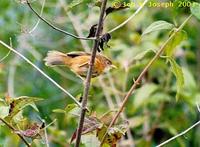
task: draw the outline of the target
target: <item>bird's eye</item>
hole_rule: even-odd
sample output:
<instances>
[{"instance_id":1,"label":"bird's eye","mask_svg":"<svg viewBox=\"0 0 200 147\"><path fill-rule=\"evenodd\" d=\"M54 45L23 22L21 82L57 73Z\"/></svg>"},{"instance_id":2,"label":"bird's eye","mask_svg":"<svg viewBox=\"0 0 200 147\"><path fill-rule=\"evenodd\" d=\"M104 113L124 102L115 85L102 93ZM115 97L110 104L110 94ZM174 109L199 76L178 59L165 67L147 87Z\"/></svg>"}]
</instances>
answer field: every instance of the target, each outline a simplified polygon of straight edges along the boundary
<instances>
[{"instance_id":1,"label":"bird's eye","mask_svg":"<svg viewBox=\"0 0 200 147\"><path fill-rule=\"evenodd\" d=\"M106 64L109 65L112 63L109 61L107 61Z\"/></svg>"}]
</instances>

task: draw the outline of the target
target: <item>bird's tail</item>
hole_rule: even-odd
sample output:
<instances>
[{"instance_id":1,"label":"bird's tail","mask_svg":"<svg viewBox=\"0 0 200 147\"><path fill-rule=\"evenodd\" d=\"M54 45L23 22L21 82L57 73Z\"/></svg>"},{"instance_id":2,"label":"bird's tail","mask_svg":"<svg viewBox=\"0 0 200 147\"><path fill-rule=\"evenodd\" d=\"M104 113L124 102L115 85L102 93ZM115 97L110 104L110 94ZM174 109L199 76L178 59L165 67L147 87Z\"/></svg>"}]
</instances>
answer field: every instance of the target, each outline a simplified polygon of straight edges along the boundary
<instances>
[{"instance_id":1,"label":"bird's tail","mask_svg":"<svg viewBox=\"0 0 200 147\"><path fill-rule=\"evenodd\" d=\"M45 64L47 66L53 66L64 65L67 63L65 63L68 59L70 57L66 56L68 55L58 51L50 51L46 54L48 55L44 58Z\"/></svg>"}]
</instances>

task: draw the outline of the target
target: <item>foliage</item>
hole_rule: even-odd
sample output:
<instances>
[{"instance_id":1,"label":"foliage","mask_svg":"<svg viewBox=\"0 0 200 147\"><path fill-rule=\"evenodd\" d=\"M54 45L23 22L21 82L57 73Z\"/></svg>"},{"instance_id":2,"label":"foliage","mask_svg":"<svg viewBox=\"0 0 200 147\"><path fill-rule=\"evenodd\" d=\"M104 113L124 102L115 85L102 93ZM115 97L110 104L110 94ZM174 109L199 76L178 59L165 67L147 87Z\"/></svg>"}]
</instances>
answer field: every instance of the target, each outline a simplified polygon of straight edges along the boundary
<instances>
[{"instance_id":1,"label":"foliage","mask_svg":"<svg viewBox=\"0 0 200 147\"><path fill-rule=\"evenodd\" d=\"M153 23L148 27L146 29L143 33L143 35L156 31L163 30L165 29L168 30L172 29L174 26L174 25L165 21L157 21Z\"/></svg>"},{"instance_id":2,"label":"foliage","mask_svg":"<svg viewBox=\"0 0 200 147\"><path fill-rule=\"evenodd\" d=\"M159 6L150 7L150 3L158 4L158 1L150 0L144 9L123 27L111 33L107 33L132 15L138 7L124 4L133 2L131 1L121 1L117 8L113 6L113 1L108 1L103 31L99 48L99 52L109 57L118 68L114 69L100 77L92 79L88 103L89 112L87 112L81 139L81 146L87 147L100 145L104 135L107 133L103 142L104 147L117 145L121 147L134 142L136 147L151 146L155 146L181 132L199 120L199 113L196 105L200 103L200 80L199 76L200 72L200 50L199 46L200 30L200 6L199 1L193 2L192 0L174 1L175 6L166 8ZM54 147L72 146L75 141L79 116L80 116L80 109L69 97L64 94L24 61L22 60L2 46L0 46L0 118L4 120L15 129L13 130L7 126L4 122L0 121L0 146L23 146L23 142L17 135L22 135L33 146L45 146L45 129L47 132L49 145ZM82 95L84 85L81 79L78 77L66 67L49 68L44 65L43 59L48 51L53 50L57 50L65 52L89 50L92 46L92 41L85 41L66 36L52 29L41 20L32 33L29 33L38 21L38 17L33 14L26 4L19 1L2 1L0 4L0 39L10 45L28 58L36 65L79 100ZM85 36L94 37L96 30L95 25L98 21L101 1L93 1L73 0L69 1L60 0L56 1L46 1L44 7L44 11L41 16L56 26L71 33ZM143 77L143 79L129 99L125 107L123 112L115 125L108 129L109 124L121 103L122 99L125 95L140 73L166 41L174 32L175 34L165 47L165 51L154 63ZM199 133L199 125L185 135L169 143L168 146L200 146ZM43 1L33 1L31 4L36 11L40 12ZM176 30L191 13L193 15L181 31ZM177 6L182 2L182 7Z\"/></svg>"},{"instance_id":3,"label":"foliage","mask_svg":"<svg viewBox=\"0 0 200 147\"><path fill-rule=\"evenodd\" d=\"M199 19L200 19L200 12L199 14L200 8L200 4L199 3L195 3L195 1L191 7L191 13L196 17Z\"/></svg>"}]
</instances>

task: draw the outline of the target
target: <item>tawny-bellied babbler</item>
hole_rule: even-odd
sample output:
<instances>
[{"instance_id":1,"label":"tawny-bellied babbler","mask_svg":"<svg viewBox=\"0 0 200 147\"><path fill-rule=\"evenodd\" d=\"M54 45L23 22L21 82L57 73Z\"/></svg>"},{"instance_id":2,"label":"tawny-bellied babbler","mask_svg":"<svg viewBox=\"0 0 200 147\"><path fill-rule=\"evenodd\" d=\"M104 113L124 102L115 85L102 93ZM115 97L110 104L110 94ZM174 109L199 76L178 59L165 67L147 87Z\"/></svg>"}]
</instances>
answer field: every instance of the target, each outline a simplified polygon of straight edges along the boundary
<instances>
[{"instance_id":1,"label":"tawny-bellied babbler","mask_svg":"<svg viewBox=\"0 0 200 147\"><path fill-rule=\"evenodd\" d=\"M91 53L81 52L75 52L65 53L67 54L57 51L49 51L46 58L44 60L46 65L49 66L55 66L64 65L71 69L73 72L82 77L86 77L88 68L89 68L89 64L91 56ZM110 59L101 54L97 54L95 60L94 67L92 73L92 77L96 77L103 73L111 68L115 67L112 63Z\"/></svg>"}]
</instances>

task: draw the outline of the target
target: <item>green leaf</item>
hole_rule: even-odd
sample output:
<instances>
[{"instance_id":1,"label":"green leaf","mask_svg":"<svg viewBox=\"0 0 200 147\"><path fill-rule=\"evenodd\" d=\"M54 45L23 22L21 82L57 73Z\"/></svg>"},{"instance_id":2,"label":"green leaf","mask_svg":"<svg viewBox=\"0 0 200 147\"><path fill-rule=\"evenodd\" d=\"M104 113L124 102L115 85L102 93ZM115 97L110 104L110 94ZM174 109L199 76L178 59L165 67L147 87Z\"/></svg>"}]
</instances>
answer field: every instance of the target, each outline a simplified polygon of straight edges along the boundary
<instances>
[{"instance_id":1,"label":"green leaf","mask_svg":"<svg viewBox=\"0 0 200 147\"><path fill-rule=\"evenodd\" d=\"M35 108L37 107L35 106L34 105L34 101L35 102L43 99L33 97L21 96L22 97L14 98L12 99L10 104L10 108L9 112L10 112L7 118L8 120L8 121L14 117L16 115L27 106L33 106L35 107L32 107ZM36 110L37 112L37 109Z\"/></svg>"},{"instance_id":2,"label":"green leaf","mask_svg":"<svg viewBox=\"0 0 200 147\"><path fill-rule=\"evenodd\" d=\"M0 106L0 118L4 118L4 117L8 116L9 112L9 106Z\"/></svg>"},{"instance_id":3,"label":"green leaf","mask_svg":"<svg viewBox=\"0 0 200 147\"><path fill-rule=\"evenodd\" d=\"M149 33L161 30L169 30L173 28L174 26L174 25L165 21L160 20L160 21L153 22L150 26L146 28L142 35L145 35Z\"/></svg>"},{"instance_id":4,"label":"green leaf","mask_svg":"<svg viewBox=\"0 0 200 147\"><path fill-rule=\"evenodd\" d=\"M26 130L19 130L13 131L17 134L19 134L28 138L37 139L41 138L40 132L41 130L42 129L40 124L35 123L33 124L32 124L29 126L28 127Z\"/></svg>"},{"instance_id":5,"label":"green leaf","mask_svg":"<svg viewBox=\"0 0 200 147\"><path fill-rule=\"evenodd\" d=\"M110 145L105 143L101 146L104 147L110 147Z\"/></svg>"},{"instance_id":6,"label":"green leaf","mask_svg":"<svg viewBox=\"0 0 200 147\"><path fill-rule=\"evenodd\" d=\"M115 125L115 126L110 128L108 132L109 135L113 135L114 134L119 136L120 138L123 134L124 136L128 128L129 124L129 122L128 121L124 121L123 123L119 125Z\"/></svg>"},{"instance_id":7,"label":"green leaf","mask_svg":"<svg viewBox=\"0 0 200 147\"><path fill-rule=\"evenodd\" d=\"M76 107L74 108L68 112L70 114L76 116L80 116L81 110L79 107Z\"/></svg>"},{"instance_id":8,"label":"green leaf","mask_svg":"<svg viewBox=\"0 0 200 147\"><path fill-rule=\"evenodd\" d=\"M76 116L80 116L81 109L75 104L68 104L65 108L65 113L70 114Z\"/></svg>"},{"instance_id":9,"label":"green leaf","mask_svg":"<svg viewBox=\"0 0 200 147\"><path fill-rule=\"evenodd\" d=\"M35 111L39 112L39 111L37 107L34 102L30 103L29 106L31 106Z\"/></svg>"},{"instance_id":10,"label":"green leaf","mask_svg":"<svg viewBox=\"0 0 200 147\"><path fill-rule=\"evenodd\" d=\"M169 123L167 123L163 125L164 127L164 129L168 130L171 135L174 136L178 134L178 133L174 126L173 126ZM177 141L178 142L180 147L185 147L184 142L181 138L178 138Z\"/></svg>"},{"instance_id":11,"label":"green leaf","mask_svg":"<svg viewBox=\"0 0 200 147\"><path fill-rule=\"evenodd\" d=\"M100 127L101 129L102 123L100 123L98 119L95 117L91 117L93 116L87 117L86 115L84 122L82 131L82 135L89 134L93 133L94 131L99 129ZM77 131L79 129L76 129L76 130L73 134L71 138L71 141L69 142L73 142L76 137Z\"/></svg>"},{"instance_id":12,"label":"green leaf","mask_svg":"<svg viewBox=\"0 0 200 147\"><path fill-rule=\"evenodd\" d=\"M99 140L102 140L107 130L107 126L102 124L100 128L99 129L98 131L97 129L97 136Z\"/></svg>"},{"instance_id":13,"label":"green leaf","mask_svg":"<svg viewBox=\"0 0 200 147\"><path fill-rule=\"evenodd\" d=\"M22 113L24 112L21 111L16 114L16 115L12 117L12 123L16 123L16 124L24 121L25 117L24 118ZM4 118L8 121L10 121L11 119L11 117L10 118L9 116Z\"/></svg>"},{"instance_id":14,"label":"green leaf","mask_svg":"<svg viewBox=\"0 0 200 147\"><path fill-rule=\"evenodd\" d=\"M200 4L196 2L193 2L191 7L190 8L191 12L196 18L200 20Z\"/></svg>"},{"instance_id":15,"label":"green leaf","mask_svg":"<svg viewBox=\"0 0 200 147\"><path fill-rule=\"evenodd\" d=\"M154 84L146 84L140 88L136 93L134 101L134 107L137 108L139 107L146 102L146 101L150 96L154 92L158 89L158 86Z\"/></svg>"},{"instance_id":16,"label":"green leaf","mask_svg":"<svg viewBox=\"0 0 200 147\"><path fill-rule=\"evenodd\" d=\"M114 146L116 145L118 140L120 140L123 135L125 135L126 132L129 125L128 121L124 121L122 124L116 125L115 125L109 129L104 139L103 146L104 147L110 146ZM97 130L97 136L99 140L102 140L107 130L107 126L105 125L101 125L103 126L98 128L100 129Z\"/></svg>"},{"instance_id":17,"label":"green leaf","mask_svg":"<svg viewBox=\"0 0 200 147\"><path fill-rule=\"evenodd\" d=\"M77 109L81 109L77 106L77 104L68 104L63 111L63 109L55 109L53 110L54 113L63 113L66 114L66 113L70 113L70 111L76 110L75 109L77 110ZM76 109L76 108L78 108Z\"/></svg>"},{"instance_id":18,"label":"green leaf","mask_svg":"<svg viewBox=\"0 0 200 147\"><path fill-rule=\"evenodd\" d=\"M0 106L5 106L6 103L4 99L0 98Z\"/></svg>"},{"instance_id":19,"label":"green leaf","mask_svg":"<svg viewBox=\"0 0 200 147\"><path fill-rule=\"evenodd\" d=\"M181 69L183 70L184 80L185 83L188 83L184 85L184 88L188 90L188 92L189 90L191 94L193 90L194 91L197 91L198 88L196 87L198 87L193 75L192 74L190 70L186 68Z\"/></svg>"},{"instance_id":20,"label":"green leaf","mask_svg":"<svg viewBox=\"0 0 200 147\"><path fill-rule=\"evenodd\" d=\"M177 81L176 84L177 82L176 86L177 84L177 89L176 100L180 99L179 98L180 93L184 85L184 78L182 69L176 62L173 58L168 58L168 62L169 61L171 66L171 70L175 76Z\"/></svg>"},{"instance_id":21,"label":"green leaf","mask_svg":"<svg viewBox=\"0 0 200 147\"><path fill-rule=\"evenodd\" d=\"M100 0L96 0L94 4L96 6L100 8L101 7L102 1Z\"/></svg>"},{"instance_id":22,"label":"green leaf","mask_svg":"<svg viewBox=\"0 0 200 147\"><path fill-rule=\"evenodd\" d=\"M174 52L176 47L179 45L180 45L181 42L187 39L187 33L186 32L182 30L183 31L180 31L176 32L176 33L173 38L169 41L165 48L166 55L170 57L172 56Z\"/></svg>"},{"instance_id":23,"label":"green leaf","mask_svg":"<svg viewBox=\"0 0 200 147\"><path fill-rule=\"evenodd\" d=\"M170 97L171 99L170 95L167 94L162 92L163 91L161 91L154 93L151 97L151 98L148 102L149 104L156 105L161 104L159 103L166 101L164 102L169 101L170 101Z\"/></svg>"},{"instance_id":24,"label":"green leaf","mask_svg":"<svg viewBox=\"0 0 200 147\"><path fill-rule=\"evenodd\" d=\"M78 108L77 104L68 104L65 109L66 114L67 113L71 111L72 110L77 107Z\"/></svg>"},{"instance_id":25,"label":"green leaf","mask_svg":"<svg viewBox=\"0 0 200 147\"><path fill-rule=\"evenodd\" d=\"M148 119L146 117L142 116L136 116L130 119L129 120L130 126L129 124L130 128L135 128L139 126L143 125L143 123Z\"/></svg>"},{"instance_id":26,"label":"green leaf","mask_svg":"<svg viewBox=\"0 0 200 147\"><path fill-rule=\"evenodd\" d=\"M87 135L82 135L81 140L81 141L85 146L86 147L99 147L100 146L100 142L96 136L95 134L85 134Z\"/></svg>"},{"instance_id":27,"label":"green leaf","mask_svg":"<svg viewBox=\"0 0 200 147\"><path fill-rule=\"evenodd\" d=\"M56 113L64 113L65 115L66 111L62 109L54 109L53 112Z\"/></svg>"},{"instance_id":28,"label":"green leaf","mask_svg":"<svg viewBox=\"0 0 200 147\"><path fill-rule=\"evenodd\" d=\"M145 55L146 55L150 52L154 52L150 49L143 51L137 54L133 59L137 61L138 60L139 60L143 59Z\"/></svg>"}]
</instances>

